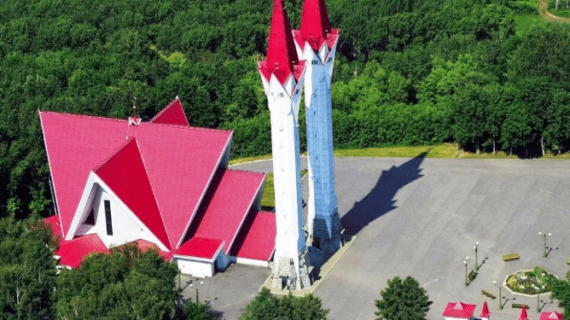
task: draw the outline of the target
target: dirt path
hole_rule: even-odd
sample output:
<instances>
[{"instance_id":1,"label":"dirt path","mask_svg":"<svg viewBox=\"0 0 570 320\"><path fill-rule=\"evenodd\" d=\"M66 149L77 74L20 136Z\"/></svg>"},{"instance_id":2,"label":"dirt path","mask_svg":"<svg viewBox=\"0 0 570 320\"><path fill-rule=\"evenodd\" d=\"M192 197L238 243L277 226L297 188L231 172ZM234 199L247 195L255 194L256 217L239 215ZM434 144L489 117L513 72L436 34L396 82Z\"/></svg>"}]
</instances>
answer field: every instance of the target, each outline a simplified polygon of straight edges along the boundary
<instances>
[{"instance_id":1,"label":"dirt path","mask_svg":"<svg viewBox=\"0 0 570 320\"><path fill-rule=\"evenodd\" d=\"M549 0L539 0L538 4L539 8L539 12L541 16L544 20L555 22L561 22L570 23L570 18L559 17L559 16L554 15L548 11L548 8Z\"/></svg>"}]
</instances>

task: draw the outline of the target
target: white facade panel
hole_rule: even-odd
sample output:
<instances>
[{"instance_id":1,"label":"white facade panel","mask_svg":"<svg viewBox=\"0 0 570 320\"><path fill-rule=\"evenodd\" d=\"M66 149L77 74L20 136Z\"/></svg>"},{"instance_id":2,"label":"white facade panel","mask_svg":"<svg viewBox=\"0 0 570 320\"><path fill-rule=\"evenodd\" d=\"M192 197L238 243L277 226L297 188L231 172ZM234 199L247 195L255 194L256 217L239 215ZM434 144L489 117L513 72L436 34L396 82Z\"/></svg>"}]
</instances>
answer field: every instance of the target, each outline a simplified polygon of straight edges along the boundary
<instances>
[{"instance_id":1,"label":"white facade panel","mask_svg":"<svg viewBox=\"0 0 570 320\"><path fill-rule=\"evenodd\" d=\"M177 263L179 269L180 269L181 273L190 275L198 277L212 277L215 271L214 268L214 263L206 261L190 259L190 258L175 257L173 260Z\"/></svg>"},{"instance_id":2,"label":"white facade panel","mask_svg":"<svg viewBox=\"0 0 570 320\"><path fill-rule=\"evenodd\" d=\"M93 234L97 234L103 243L109 248L142 239L154 243L163 251L170 251L148 228L114 193L93 171L90 176L69 231L66 240L71 240L75 235ZM109 201L111 212L110 218L112 235L108 234L107 229L107 221L105 211L105 201ZM92 226L84 223L92 208L94 209L95 217L95 224Z\"/></svg>"}]
</instances>

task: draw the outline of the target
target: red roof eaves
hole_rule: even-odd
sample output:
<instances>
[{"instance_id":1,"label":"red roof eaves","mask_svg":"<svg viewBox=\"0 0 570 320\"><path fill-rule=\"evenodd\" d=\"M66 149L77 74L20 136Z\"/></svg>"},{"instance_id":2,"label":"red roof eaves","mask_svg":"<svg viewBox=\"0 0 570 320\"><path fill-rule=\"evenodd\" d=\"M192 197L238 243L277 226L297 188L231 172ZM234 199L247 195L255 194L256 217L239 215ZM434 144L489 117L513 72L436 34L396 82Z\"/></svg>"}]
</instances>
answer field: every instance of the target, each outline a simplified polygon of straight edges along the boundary
<instances>
[{"instance_id":1,"label":"red roof eaves","mask_svg":"<svg viewBox=\"0 0 570 320\"><path fill-rule=\"evenodd\" d=\"M201 195L193 211L183 232L182 232L177 244L174 248L179 249L182 244L182 242L185 238L187 232L191 224L194 219L202 201L203 201L204 197L209 189L213 178L215 175L225 154L229 147L230 147L233 135L233 131L230 131L230 135L229 135L225 146L218 159L214 168L211 173L207 183L203 190Z\"/></svg>"},{"instance_id":2,"label":"red roof eaves","mask_svg":"<svg viewBox=\"0 0 570 320\"><path fill-rule=\"evenodd\" d=\"M259 175L263 175L263 179L261 180L259 185L255 193L255 195L250 202L250 203L243 216L238 228L233 237L230 243L226 248L225 253L229 254L230 250L234 243L247 217L247 215L250 211L260 192L264 185L265 181L266 174L264 173L259 173L245 170L227 169L227 171L241 172L244 173L257 176Z\"/></svg>"},{"instance_id":3,"label":"red roof eaves","mask_svg":"<svg viewBox=\"0 0 570 320\"><path fill-rule=\"evenodd\" d=\"M173 257L191 258L196 259L203 260L213 262L224 246L224 241L217 239L212 239L200 237L194 237L185 242L183 246L177 250L173 251ZM215 245L215 250L200 253L194 252L194 249L199 248L203 250L212 248L214 247L207 248L207 244ZM204 244L199 244L199 242L207 242ZM184 248L185 245L189 246L188 248ZM196 246L193 242L198 242ZM207 255L205 254L211 252L212 253Z\"/></svg>"},{"instance_id":4,"label":"red roof eaves","mask_svg":"<svg viewBox=\"0 0 570 320\"><path fill-rule=\"evenodd\" d=\"M48 164L50 171L51 186L52 186L54 194L54 198L53 200L57 209L57 213L59 213L59 208L57 200L57 192L54 181L53 180L52 172L52 167L50 159L49 152L45 135L44 127L43 126L42 111L38 110L40 117L40 123L42 131L42 136L43 138L46 151L47 158L48 160ZM65 232L63 229L63 224L61 220L61 215L58 214L59 223L62 237L65 237Z\"/></svg>"}]
</instances>

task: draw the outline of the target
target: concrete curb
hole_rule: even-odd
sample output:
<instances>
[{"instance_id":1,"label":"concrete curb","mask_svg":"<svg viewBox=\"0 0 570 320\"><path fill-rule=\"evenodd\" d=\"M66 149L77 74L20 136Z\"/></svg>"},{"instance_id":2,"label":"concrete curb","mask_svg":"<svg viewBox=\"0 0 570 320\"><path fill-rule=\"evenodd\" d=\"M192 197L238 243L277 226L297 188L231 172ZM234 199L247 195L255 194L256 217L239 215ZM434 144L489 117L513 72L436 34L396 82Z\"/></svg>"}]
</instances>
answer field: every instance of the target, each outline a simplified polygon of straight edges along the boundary
<instances>
[{"instance_id":1,"label":"concrete curb","mask_svg":"<svg viewBox=\"0 0 570 320\"><path fill-rule=\"evenodd\" d=\"M309 294L312 294L320 284L320 283L324 281L336 264L352 244L357 237L353 235L350 240L332 256L325 262L321 268L320 279L316 280L311 287L300 290L293 291L285 290L279 290L271 287L271 274L264 283L259 289L260 292L264 287L269 289L272 294L277 295L288 295L290 291L292 295L298 297L302 297Z\"/></svg>"}]
</instances>

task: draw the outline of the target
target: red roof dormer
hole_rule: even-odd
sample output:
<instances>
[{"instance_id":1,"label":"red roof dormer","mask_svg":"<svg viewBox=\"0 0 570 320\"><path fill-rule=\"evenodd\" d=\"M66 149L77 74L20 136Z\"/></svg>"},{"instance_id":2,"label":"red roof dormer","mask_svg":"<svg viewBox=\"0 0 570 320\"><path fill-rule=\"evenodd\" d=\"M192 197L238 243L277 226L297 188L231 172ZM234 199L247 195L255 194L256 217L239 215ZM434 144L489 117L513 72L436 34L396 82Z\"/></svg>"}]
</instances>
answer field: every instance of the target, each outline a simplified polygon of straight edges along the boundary
<instances>
[{"instance_id":1,"label":"red roof dormer","mask_svg":"<svg viewBox=\"0 0 570 320\"><path fill-rule=\"evenodd\" d=\"M338 37L338 29L332 29L328 16L326 6L324 0L305 0L304 3L302 16L300 30L295 32L295 39L302 49L307 41L314 51L319 51L322 46L326 42L329 48L332 48Z\"/></svg>"},{"instance_id":2,"label":"red roof dormer","mask_svg":"<svg viewBox=\"0 0 570 320\"><path fill-rule=\"evenodd\" d=\"M526 305L523 305L520 316L519 316L518 320L529 320L528 317L526 309Z\"/></svg>"},{"instance_id":3,"label":"red roof dormer","mask_svg":"<svg viewBox=\"0 0 570 320\"><path fill-rule=\"evenodd\" d=\"M482 309L480 316L482 318L490 318L491 314L489 311L488 306L486 301L484 301Z\"/></svg>"},{"instance_id":4,"label":"red roof dormer","mask_svg":"<svg viewBox=\"0 0 570 320\"><path fill-rule=\"evenodd\" d=\"M265 62L260 62L259 66L259 70L268 82L273 73L283 86L292 73L297 81L302 74L304 69L304 62L300 62L298 58L293 40L292 32L284 5L282 0L274 0L274 5L270 30L267 54L267 58Z\"/></svg>"},{"instance_id":5,"label":"red roof dormer","mask_svg":"<svg viewBox=\"0 0 570 320\"><path fill-rule=\"evenodd\" d=\"M443 317L450 317L462 319L471 319L473 315L476 305L474 304L467 304L460 302L455 303L450 301L442 314Z\"/></svg>"},{"instance_id":6,"label":"red roof dormer","mask_svg":"<svg viewBox=\"0 0 570 320\"><path fill-rule=\"evenodd\" d=\"M555 311L550 311L546 312L542 312L539 320L563 320L564 317L563 314L559 313Z\"/></svg>"}]
</instances>

